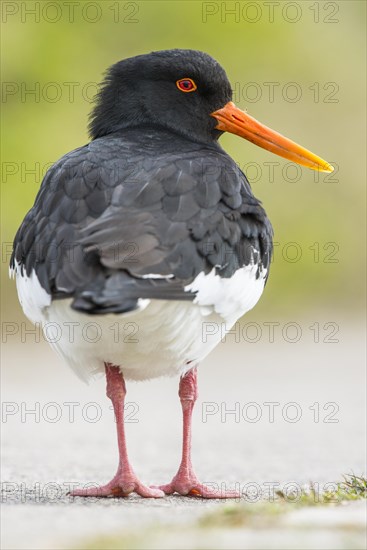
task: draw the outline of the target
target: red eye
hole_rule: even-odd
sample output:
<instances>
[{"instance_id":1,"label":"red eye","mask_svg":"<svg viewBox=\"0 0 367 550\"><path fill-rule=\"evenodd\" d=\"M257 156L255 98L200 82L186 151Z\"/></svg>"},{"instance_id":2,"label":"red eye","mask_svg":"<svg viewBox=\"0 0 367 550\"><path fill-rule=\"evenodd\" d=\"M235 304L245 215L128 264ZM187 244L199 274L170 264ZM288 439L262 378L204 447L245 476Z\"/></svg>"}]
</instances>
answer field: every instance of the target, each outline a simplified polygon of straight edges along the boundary
<instances>
[{"instance_id":1,"label":"red eye","mask_svg":"<svg viewBox=\"0 0 367 550\"><path fill-rule=\"evenodd\" d=\"M176 84L179 90L185 92L190 92L194 91L198 88L197 87L195 83L192 79L188 78L184 78L177 81L176 80Z\"/></svg>"}]
</instances>

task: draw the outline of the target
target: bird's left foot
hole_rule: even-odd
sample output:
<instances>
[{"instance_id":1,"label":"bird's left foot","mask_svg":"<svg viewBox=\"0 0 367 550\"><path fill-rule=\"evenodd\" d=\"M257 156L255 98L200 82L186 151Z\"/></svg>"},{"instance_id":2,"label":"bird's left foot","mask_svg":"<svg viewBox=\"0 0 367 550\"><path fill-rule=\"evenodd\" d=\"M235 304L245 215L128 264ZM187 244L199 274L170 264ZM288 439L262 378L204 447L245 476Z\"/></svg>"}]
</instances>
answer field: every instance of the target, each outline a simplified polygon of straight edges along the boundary
<instances>
[{"instance_id":1,"label":"bird's left foot","mask_svg":"<svg viewBox=\"0 0 367 550\"><path fill-rule=\"evenodd\" d=\"M170 483L156 487L168 495L175 493L177 493L183 496L192 496L202 498L214 499L237 498L241 498L241 492L234 490L227 490L220 488L215 488L207 486L199 482L194 472L183 472L179 471Z\"/></svg>"}]
</instances>

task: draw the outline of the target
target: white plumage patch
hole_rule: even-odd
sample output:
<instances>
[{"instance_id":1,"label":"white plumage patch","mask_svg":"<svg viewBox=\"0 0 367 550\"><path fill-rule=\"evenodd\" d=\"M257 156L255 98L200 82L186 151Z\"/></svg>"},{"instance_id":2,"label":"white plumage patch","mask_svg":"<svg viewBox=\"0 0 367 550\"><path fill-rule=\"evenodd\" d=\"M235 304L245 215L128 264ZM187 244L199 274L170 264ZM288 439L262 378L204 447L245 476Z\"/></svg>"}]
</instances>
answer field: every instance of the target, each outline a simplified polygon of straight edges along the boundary
<instances>
[{"instance_id":1,"label":"white plumage patch","mask_svg":"<svg viewBox=\"0 0 367 550\"><path fill-rule=\"evenodd\" d=\"M9 274L16 279L16 284L19 301L26 316L34 323L42 321L44 309L51 305L51 297L41 286L34 270L31 273L29 277L26 274L24 269L17 263L15 263L15 268Z\"/></svg>"},{"instance_id":2,"label":"white plumage patch","mask_svg":"<svg viewBox=\"0 0 367 550\"><path fill-rule=\"evenodd\" d=\"M174 275L172 274L165 275L157 274L144 274L146 275L141 275L140 278L145 279L170 279L174 277Z\"/></svg>"},{"instance_id":3,"label":"white plumage patch","mask_svg":"<svg viewBox=\"0 0 367 550\"><path fill-rule=\"evenodd\" d=\"M208 307L216 312L228 323L234 322L245 313L254 307L263 292L266 274L266 269L262 270L258 279L256 277L258 269L257 264L250 264L237 270L231 278L223 278L215 273L215 268L208 274L200 273L191 284L185 287L185 291L198 292L193 302L199 305Z\"/></svg>"},{"instance_id":4,"label":"white plumage patch","mask_svg":"<svg viewBox=\"0 0 367 550\"><path fill-rule=\"evenodd\" d=\"M27 278L18 266L15 270L18 294L24 312L32 322L41 321L45 337L56 351L61 355L80 378L86 380L95 373L104 372L104 362L119 365L126 379L140 380L162 376L182 374L202 359L218 344L225 334L241 316L254 306L260 297L264 287L266 271L260 272L260 277L256 278L257 265L252 264L238 270L231 278L222 278L213 271L206 275L202 272L184 290L197 293L193 302L160 300L144 300L141 309L124 314L88 315L72 309L70 298L51 302L51 298L41 286L34 272Z\"/></svg>"}]
</instances>

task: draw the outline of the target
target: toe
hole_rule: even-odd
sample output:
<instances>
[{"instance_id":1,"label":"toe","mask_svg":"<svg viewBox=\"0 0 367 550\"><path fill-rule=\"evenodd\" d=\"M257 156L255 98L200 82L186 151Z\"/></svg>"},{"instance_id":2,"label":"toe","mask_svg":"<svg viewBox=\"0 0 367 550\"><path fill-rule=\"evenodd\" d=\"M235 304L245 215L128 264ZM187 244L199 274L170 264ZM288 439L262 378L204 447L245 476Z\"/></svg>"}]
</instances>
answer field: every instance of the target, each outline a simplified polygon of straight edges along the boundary
<instances>
[{"instance_id":1,"label":"toe","mask_svg":"<svg viewBox=\"0 0 367 550\"><path fill-rule=\"evenodd\" d=\"M135 492L142 497L147 498L161 498L165 496L165 492L158 487L148 487L142 484L140 484L135 488Z\"/></svg>"},{"instance_id":2,"label":"toe","mask_svg":"<svg viewBox=\"0 0 367 550\"><path fill-rule=\"evenodd\" d=\"M152 489L156 489L162 492L163 494L168 495L172 494L176 491L172 484L172 483L169 484L157 486L151 486Z\"/></svg>"},{"instance_id":3,"label":"toe","mask_svg":"<svg viewBox=\"0 0 367 550\"><path fill-rule=\"evenodd\" d=\"M213 489L202 484L192 488L188 494L202 498L213 499L241 498L241 494L237 491L233 490L225 490Z\"/></svg>"}]
</instances>

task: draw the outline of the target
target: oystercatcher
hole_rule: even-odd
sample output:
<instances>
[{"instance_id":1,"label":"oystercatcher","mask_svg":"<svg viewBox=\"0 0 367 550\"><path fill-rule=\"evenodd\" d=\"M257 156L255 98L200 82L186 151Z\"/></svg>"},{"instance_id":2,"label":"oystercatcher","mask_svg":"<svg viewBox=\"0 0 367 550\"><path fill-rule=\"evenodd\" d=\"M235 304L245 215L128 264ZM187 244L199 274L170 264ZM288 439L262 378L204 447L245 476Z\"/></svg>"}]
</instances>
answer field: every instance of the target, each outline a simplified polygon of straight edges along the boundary
<instances>
[{"instance_id":1,"label":"oystercatcher","mask_svg":"<svg viewBox=\"0 0 367 550\"><path fill-rule=\"evenodd\" d=\"M229 131L279 155L309 168L329 172L333 169L327 162L258 122L233 104L231 87L223 68L210 56L197 50L177 50L155 52L120 61L109 69L100 91L90 122L91 142L63 156L47 172L35 201L16 234L11 262L20 302L25 314L31 321L42 323L53 346L82 379L105 371L107 382L107 395L112 401L117 421L119 460L117 473L109 483L101 487L77 489L70 494L77 496L125 496L134 491L144 497L157 497L174 493L212 498L237 497L235 491L217 491L200 484L191 465L191 415L197 395L197 365L220 341L224 330L204 332L215 323L228 329L259 300L268 276L272 250L272 227L260 202L254 196L246 176L218 143L221 133ZM125 380L144 380L164 375L180 375L179 392L183 413L183 448L181 465L172 482L159 487L147 487L140 482L129 463L124 431Z\"/></svg>"}]
</instances>

